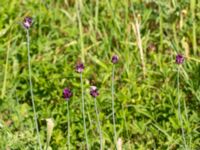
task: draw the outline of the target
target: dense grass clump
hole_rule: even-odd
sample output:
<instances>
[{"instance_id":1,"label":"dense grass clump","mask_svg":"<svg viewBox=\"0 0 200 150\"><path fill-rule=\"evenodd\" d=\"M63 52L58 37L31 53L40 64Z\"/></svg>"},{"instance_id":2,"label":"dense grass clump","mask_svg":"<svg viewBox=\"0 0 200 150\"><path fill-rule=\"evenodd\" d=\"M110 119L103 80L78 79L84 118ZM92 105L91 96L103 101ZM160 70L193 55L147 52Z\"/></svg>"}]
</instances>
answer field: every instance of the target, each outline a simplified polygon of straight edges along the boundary
<instances>
[{"instance_id":1,"label":"dense grass clump","mask_svg":"<svg viewBox=\"0 0 200 150\"><path fill-rule=\"evenodd\" d=\"M39 149L41 144L41 149L121 149L139 149L143 150L152 149L167 149L172 150L179 149L196 150L200 149L200 48L200 11L200 2L193 0L178 1L174 0L165 1L161 0L130 0L106 1L94 0L89 1L75 0L40 0L11 0L1 0L0 9L0 110L0 149ZM77 64L84 64L83 71L77 69ZM33 24L29 28L29 21ZM28 22L24 23L26 16Z\"/></svg>"}]
</instances>

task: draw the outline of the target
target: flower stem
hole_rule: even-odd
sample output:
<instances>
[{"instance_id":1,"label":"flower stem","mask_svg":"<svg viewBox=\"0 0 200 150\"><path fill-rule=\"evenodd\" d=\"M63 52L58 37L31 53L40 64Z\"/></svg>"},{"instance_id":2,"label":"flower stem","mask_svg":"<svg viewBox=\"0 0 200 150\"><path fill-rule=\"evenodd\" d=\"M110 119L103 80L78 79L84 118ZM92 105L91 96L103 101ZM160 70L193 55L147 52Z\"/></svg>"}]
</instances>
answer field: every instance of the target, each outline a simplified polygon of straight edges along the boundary
<instances>
[{"instance_id":1,"label":"flower stem","mask_svg":"<svg viewBox=\"0 0 200 150\"><path fill-rule=\"evenodd\" d=\"M68 150L70 150L70 124L69 111L69 101L67 101L67 105L68 117Z\"/></svg>"},{"instance_id":2,"label":"flower stem","mask_svg":"<svg viewBox=\"0 0 200 150\"><path fill-rule=\"evenodd\" d=\"M187 150L187 143L186 142L184 129L183 124L181 112L181 105L180 100L179 87L180 89L179 82L180 66L178 66L178 69L177 82L178 94L177 92L178 96L178 115L181 127L182 133L182 138L185 149Z\"/></svg>"},{"instance_id":3,"label":"flower stem","mask_svg":"<svg viewBox=\"0 0 200 150\"><path fill-rule=\"evenodd\" d=\"M34 117L35 125L37 134L37 138L40 149L41 150L42 150L42 146L41 144L39 130L37 120L36 108L35 107L34 98L33 91L32 80L31 76L32 76L31 68L31 64L30 60L31 62L30 53L30 40L29 31L30 30L26 29L27 37L27 44L28 56L28 60L29 76L30 91L31 95L32 107L33 107Z\"/></svg>"},{"instance_id":4,"label":"flower stem","mask_svg":"<svg viewBox=\"0 0 200 150\"><path fill-rule=\"evenodd\" d=\"M87 150L89 150L89 146L88 142L87 133L85 119L85 111L84 104L85 106L84 101L84 92L83 85L82 72L80 75L81 83L82 97L82 112L84 124L84 132L87 146Z\"/></svg>"},{"instance_id":5,"label":"flower stem","mask_svg":"<svg viewBox=\"0 0 200 150\"><path fill-rule=\"evenodd\" d=\"M115 119L115 115L114 102L114 75L115 67L113 64L112 75L112 110L113 122L114 130L113 128L114 132L114 143L116 144L117 139L116 136L116 132Z\"/></svg>"},{"instance_id":6,"label":"flower stem","mask_svg":"<svg viewBox=\"0 0 200 150\"><path fill-rule=\"evenodd\" d=\"M102 140L103 142L102 138L103 140L102 135L100 122L99 115L97 108L96 98L94 99L95 103L95 109L98 123L98 129L100 136L100 150L104 149L103 148L103 145Z\"/></svg>"}]
</instances>

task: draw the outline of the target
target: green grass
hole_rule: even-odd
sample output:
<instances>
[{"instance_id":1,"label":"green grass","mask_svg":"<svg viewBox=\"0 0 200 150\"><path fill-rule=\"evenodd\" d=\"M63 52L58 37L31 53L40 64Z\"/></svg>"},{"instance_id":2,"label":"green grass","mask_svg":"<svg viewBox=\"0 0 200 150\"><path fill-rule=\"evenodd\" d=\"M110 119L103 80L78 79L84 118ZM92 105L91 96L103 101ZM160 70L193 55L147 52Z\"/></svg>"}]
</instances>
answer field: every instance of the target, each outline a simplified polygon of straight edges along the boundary
<instances>
[{"instance_id":1,"label":"green grass","mask_svg":"<svg viewBox=\"0 0 200 150\"><path fill-rule=\"evenodd\" d=\"M55 124L49 146L53 149L67 149L68 132L67 111L67 105L62 96L62 91L66 86L72 88L73 96L69 101L70 117L70 149L86 149L86 145L81 107L81 93L80 76L75 72L74 67L77 62L84 61L85 69L83 74L85 109L88 140L91 149L99 149L100 143L96 120L96 114L94 108L94 100L89 94L90 84L98 87L100 94L97 100L104 149L112 149L116 147L113 140L112 100L111 89L112 67L111 58L113 54L119 55L120 61L115 67L115 76L114 80L115 86L115 116L117 141L120 137L123 141L122 146L124 150L138 149L143 150L151 149L166 150L183 149L182 135L178 112L178 101L180 97L181 112L187 147L196 150L200 149L200 58L200 33L200 2L196 0L186 0L180 2L176 0L165 1L161 0L154 1L148 0L126 0L112 1L106 0L102 1L98 0L85 1L81 0L58 0L31 0L27 1L23 0L1 0L0 9L0 128L0 149L37 149L38 147L29 87L28 65L26 43L26 33L20 24L25 16L33 16L34 23L30 30L30 49L32 73L33 90L40 134L42 145L44 150L47 139L47 131L46 118L53 118ZM143 73L142 63L136 35L133 28L136 17L140 25L140 33L146 70L145 77ZM179 93L177 86L177 67L174 56L178 53L186 54L187 57L184 64L180 66L179 83ZM186 53L187 50L183 43L187 43L189 47L189 57ZM185 14L181 16L183 9ZM180 20L183 25L180 27Z\"/></svg>"}]
</instances>

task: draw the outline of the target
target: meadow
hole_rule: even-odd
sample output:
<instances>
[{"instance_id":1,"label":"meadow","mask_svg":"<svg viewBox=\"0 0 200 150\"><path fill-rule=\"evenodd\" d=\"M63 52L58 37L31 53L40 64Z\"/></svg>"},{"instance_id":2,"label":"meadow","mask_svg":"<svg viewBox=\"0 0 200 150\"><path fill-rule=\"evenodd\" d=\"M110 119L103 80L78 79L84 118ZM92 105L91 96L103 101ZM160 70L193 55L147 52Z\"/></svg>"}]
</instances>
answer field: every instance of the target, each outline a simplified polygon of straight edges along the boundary
<instances>
[{"instance_id":1,"label":"meadow","mask_svg":"<svg viewBox=\"0 0 200 150\"><path fill-rule=\"evenodd\" d=\"M100 149L117 150L200 150L200 144L200 9L200 1L194 0L84 0L1 0L0 5L0 150L27 150L38 149L50 150L87 149L96 150ZM29 16L31 20L31 27L26 27L25 20ZM79 68L82 63L85 68ZM118 59L113 61L114 57Z\"/></svg>"}]
</instances>

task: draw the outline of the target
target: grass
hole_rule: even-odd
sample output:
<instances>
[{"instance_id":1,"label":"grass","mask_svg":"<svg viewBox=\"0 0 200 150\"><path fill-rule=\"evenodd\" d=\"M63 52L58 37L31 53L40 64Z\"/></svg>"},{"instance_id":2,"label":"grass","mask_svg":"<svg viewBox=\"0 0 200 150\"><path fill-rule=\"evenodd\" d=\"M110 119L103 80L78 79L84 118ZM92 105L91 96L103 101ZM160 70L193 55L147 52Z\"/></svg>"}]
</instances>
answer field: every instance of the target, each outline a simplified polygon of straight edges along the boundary
<instances>
[{"instance_id":1,"label":"grass","mask_svg":"<svg viewBox=\"0 0 200 150\"><path fill-rule=\"evenodd\" d=\"M38 119L37 118L43 150L47 141L46 135L47 129L45 119L52 118L55 122L49 146L53 149L66 149L68 133L67 108L62 95L63 88L67 86L72 87L73 97L70 101L70 149L85 149L86 142L84 132L82 112L80 107L81 101L81 93L80 76L73 71L77 61L84 61L85 69L83 74L85 109L85 118L87 129L88 142L91 149L100 149L99 132L97 132L96 115L94 108L94 100L89 94L89 86L96 85L99 89L100 94L97 101L103 139L103 149L114 149L116 146L113 141L112 97L110 88L112 67L111 58L113 54L117 54L120 60L115 69L115 115L117 141L122 138L122 149L170 149L184 149L181 127L178 114L177 77L177 66L175 62L175 55L180 52L188 57L180 68L179 81L179 90L181 105L181 116L188 149L200 149L200 141L200 115L199 111L200 103L200 87L199 30L199 16L200 2L193 0L188 0L179 2L175 0L170 1L151 1L147 0L141 1L137 0L105 1L96 0L92 1L72 0L64 1L46 0L42 2L38 0L23 1L11 0L13 1L2 0L0 8L1 15L0 20L0 106L0 149L33 149L38 147L37 136L34 127L32 107L30 99L26 43L26 36L20 23L26 15L33 16L34 23L30 31L31 43L30 48L33 90ZM139 48L134 30L135 18L138 22L141 43ZM145 64L145 78L143 72L143 68L140 51L142 45L143 57ZM184 9L184 16L180 15ZM185 46L188 45L186 54Z\"/></svg>"}]
</instances>

